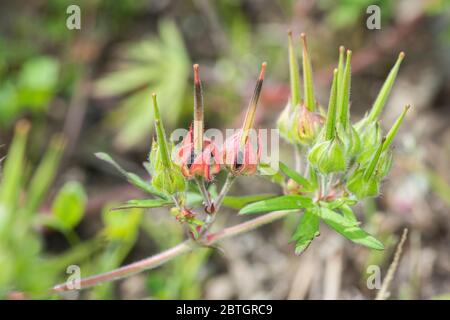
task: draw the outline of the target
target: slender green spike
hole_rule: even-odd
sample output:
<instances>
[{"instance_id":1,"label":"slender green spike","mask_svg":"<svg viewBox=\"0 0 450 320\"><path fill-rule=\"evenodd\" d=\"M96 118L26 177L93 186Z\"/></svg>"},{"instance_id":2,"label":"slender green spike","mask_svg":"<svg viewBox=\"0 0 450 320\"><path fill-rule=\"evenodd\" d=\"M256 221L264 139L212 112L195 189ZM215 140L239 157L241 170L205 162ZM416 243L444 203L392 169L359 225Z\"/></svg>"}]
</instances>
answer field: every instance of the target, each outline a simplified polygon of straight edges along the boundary
<instances>
[{"instance_id":1,"label":"slender green spike","mask_svg":"<svg viewBox=\"0 0 450 320\"><path fill-rule=\"evenodd\" d=\"M296 52L295 51L292 38L292 31L288 30L288 42L289 60L290 74L291 96L291 104L293 107L297 106L300 102L300 88L299 71Z\"/></svg>"},{"instance_id":2,"label":"slender green spike","mask_svg":"<svg viewBox=\"0 0 450 320\"><path fill-rule=\"evenodd\" d=\"M61 136L54 136L51 141L48 149L44 155L31 180L28 185L27 196L27 200L25 204L25 210L28 215L35 213L42 201L56 174L65 144L65 139Z\"/></svg>"},{"instance_id":3,"label":"slender green spike","mask_svg":"<svg viewBox=\"0 0 450 320\"><path fill-rule=\"evenodd\" d=\"M156 94L154 92L152 95L154 111L155 125L156 132L157 136L157 141L160 149L162 162L166 168L170 168L171 164L165 132L161 118L157 102Z\"/></svg>"},{"instance_id":4,"label":"slender green spike","mask_svg":"<svg viewBox=\"0 0 450 320\"><path fill-rule=\"evenodd\" d=\"M255 87L254 92L248 107L244 121L241 138L240 145L244 146L247 140L250 130L253 126L257 105L261 91L264 78L267 62L262 62L260 74Z\"/></svg>"},{"instance_id":5,"label":"slender green spike","mask_svg":"<svg viewBox=\"0 0 450 320\"><path fill-rule=\"evenodd\" d=\"M331 86L330 98L329 101L327 117L326 122L326 140L330 140L334 138L336 122L336 109L337 99L338 73L338 69L334 69L332 85Z\"/></svg>"},{"instance_id":6,"label":"slender green spike","mask_svg":"<svg viewBox=\"0 0 450 320\"><path fill-rule=\"evenodd\" d=\"M339 53L338 72L338 91L340 87L341 87L343 79L344 71L344 58L345 48L344 46L340 46L339 49Z\"/></svg>"},{"instance_id":7,"label":"slender green spike","mask_svg":"<svg viewBox=\"0 0 450 320\"><path fill-rule=\"evenodd\" d=\"M4 164L4 168L0 185L0 203L7 208L6 213L9 210L14 210L20 193L21 185L24 173L25 161L25 155L27 139L30 128L30 123L24 120L19 120L16 125L14 137L11 145L8 151L6 159ZM0 223L0 231L2 229Z\"/></svg>"},{"instance_id":8,"label":"slender green spike","mask_svg":"<svg viewBox=\"0 0 450 320\"><path fill-rule=\"evenodd\" d=\"M304 89L304 99L307 109L312 112L315 108L315 104L314 91L312 75L312 68L307 46L306 35L302 32L301 38L303 49L303 60L302 58Z\"/></svg>"},{"instance_id":9,"label":"slender green spike","mask_svg":"<svg viewBox=\"0 0 450 320\"><path fill-rule=\"evenodd\" d=\"M201 82L199 72L199 65L195 63L193 67L194 71L194 114L193 137L194 149L196 154L202 153L203 149L203 139L204 125L204 121L203 114L204 116L203 105L203 98Z\"/></svg>"},{"instance_id":10,"label":"slender green spike","mask_svg":"<svg viewBox=\"0 0 450 320\"><path fill-rule=\"evenodd\" d=\"M380 91L376 99L368 116L368 121L375 121L381 113L384 106L392 88L399 70L401 63L406 55L401 51L395 64L391 70Z\"/></svg>"},{"instance_id":11,"label":"slender green spike","mask_svg":"<svg viewBox=\"0 0 450 320\"><path fill-rule=\"evenodd\" d=\"M383 138L372 159L368 167L365 171L364 174L364 178L365 180L369 180L373 173L374 173L375 169L380 157L386 137L383 137Z\"/></svg>"},{"instance_id":12,"label":"slender green spike","mask_svg":"<svg viewBox=\"0 0 450 320\"><path fill-rule=\"evenodd\" d=\"M338 96L338 115L339 121L345 129L349 121L349 99L350 95L351 77L351 61L352 51L347 49L347 54L346 61L343 78L342 80L342 84L339 89Z\"/></svg>"},{"instance_id":13,"label":"slender green spike","mask_svg":"<svg viewBox=\"0 0 450 320\"><path fill-rule=\"evenodd\" d=\"M404 108L404 109L388 133L386 137L386 139L383 145L383 151L387 150L392 143L393 139L395 136L400 126L403 121L406 114L410 107L410 105L406 105Z\"/></svg>"}]
</instances>

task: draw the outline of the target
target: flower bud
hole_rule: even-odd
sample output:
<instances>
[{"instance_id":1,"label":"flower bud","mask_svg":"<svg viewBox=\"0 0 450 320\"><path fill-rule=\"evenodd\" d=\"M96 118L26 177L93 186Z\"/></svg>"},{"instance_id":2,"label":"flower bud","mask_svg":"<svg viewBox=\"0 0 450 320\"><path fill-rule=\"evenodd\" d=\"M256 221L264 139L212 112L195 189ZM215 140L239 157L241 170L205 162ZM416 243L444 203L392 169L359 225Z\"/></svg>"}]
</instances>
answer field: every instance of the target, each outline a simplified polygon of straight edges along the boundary
<instances>
[{"instance_id":1,"label":"flower bud","mask_svg":"<svg viewBox=\"0 0 450 320\"><path fill-rule=\"evenodd\" d=\"M349 178L347 186L348 190L354 194L359 198L370 197L378 195L379 191L379 186L381 178L379 177L378 168L385 138L383 138L371 160L367 167L361 167L357 169L353 175Z\"/></svg>"},{"instance_id":2,"label":"flower bud","mask_svg":"<svg viewBox=\"0 0 450 320\"><path fill-rule=\"evenodd\" d=\"M391 151L387 150L388 151L383 151L383 152L380 157L379 163L377 169L377 176L381 179L387 176L392 166L393 162L393 156Z\"/></svg>"},{"instance_id":3,"label":"flower bud","mask_svg":"<svg viewBox=\"0 0 450 320\"><path fill-rule=\"evenodd\" d=\"M372 177L367 180L364 176L364 170L358 169L349 179L347 185L348 190L354 194L357 198L361 199L363 198L377 196L379 193L379 181L376 177Z\"/></svg>"},{"instance_id":4,"label":"flower bud","mask_svg":"<svg viewBox=\"0 0 450 320\"><path fill-rule=\"evenodd\" d=\"M297 127L298 141L300 144L307 145L311 145L315 140L319 133L324 122L324 117L317 113L309 111L306 106L302 105L299 110L298 115L298 123Z\"/></svg>"},{"instance_id":5,"label":"flower bud","mask_svg":"<svg viewBox=\"0 0 450 320\"><path fill-rule=\"evenodd\" d=\"M296 121L299 108L299 106L293 107L291 103L288 103L285 108L282 112L277 122L277 126L279 130L280 136L290 143L294 144L298 143L298 121Z\"/></svg>"},{"instance_id":6,"label":"flower bud","mask_svg":"<svg viewBox=\"0 0 450 320\"><path fill-rule=\"evenodd\" d=\"M172 146L168 144L162 122L160 116L155 93L152 95L155 118L155 125L157 140L153 141L151 151L149 156L150 164L150 173L152 176L152 185L157 189L167 193L172 194L185 191L186 185L184 178L179 168L172 161L170 157L170 151Z\"/></svg>"},{"instance_id":7,"label":"flower bud","mask_svg":"<svg viewBox=\"0 0 450 320\"><path fill-rule=\"evenodd\" d=\"M286 191L285 189L286 194L298 194L301 192L302 188L303 187L292 179L288 179L287 183L286 184Z\"/></svg>"},{"instance_id":8,"label":"flower bud","mask_svg":"<svg viewBox=\"0 0 450 320\"><path fill-rule=\"evenodd\" d=\"M363 165L369 162L373 155L376 151L382 139L382 136L379 123L377 121L372 123L368 123L364 126L359 127L359 131L357 128L357 131L359 134L361 146L361 152L357 158L357 162Z\"/></svg>"},{"instance_id":9,"label":"flower bud","mask_svg":"<svg viewBox=\"0 0 450 320\"><path fill-rule=\"evenodd\" d=\"M341 141L337 138L334 139L318 143L311 150L308 156L308 158L311 164L318 169L321 173L326 174L333 172L344 171L346 167L346 162L344 154L344 148Z\"/></svg>"},{"instance_id":10,"label":"flower bud","mask_svg":"<svg viewBox=\"0 0 450 320\"><path fill-rule=\"evenodd\" d=\"M160 147L155 140L152 145L152 149L150 155L150 162L152 170L152 184L156 189L160 190L169 194L173 194L185 191L186 185L185 180L178 166L174 165L174 164L170 167L165 167L161 158L161 154Z\"/></svg>"},{"instance_id":11,"label":"flower bud","mask_svg":"<svg viewBox=\"0 0 450 320\"><path fill-rule=\"evenodd\" d=\"M346 157L351 158L356 157L361 151L361 141L359 136L353 125L349 124L346 130L341 123L337 123L337 133L340 139L343 141L345 152Z\"/></svg>"}]
</instances>

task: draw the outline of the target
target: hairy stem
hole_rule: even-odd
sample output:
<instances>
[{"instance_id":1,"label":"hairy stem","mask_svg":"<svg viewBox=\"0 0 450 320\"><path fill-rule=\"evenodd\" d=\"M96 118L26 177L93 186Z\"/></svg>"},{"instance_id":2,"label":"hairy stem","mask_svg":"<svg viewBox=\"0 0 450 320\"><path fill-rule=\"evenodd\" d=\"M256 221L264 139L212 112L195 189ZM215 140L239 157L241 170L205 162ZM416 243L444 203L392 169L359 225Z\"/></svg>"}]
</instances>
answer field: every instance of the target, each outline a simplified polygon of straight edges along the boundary
<instances>
[{"instance_id":1,"label":"hairy stem","mask_svg":"<svg viewBox=\"0 0 450 320\"><path fill-rule=\"evenodd\" d=\"M216 219L217 213L219 210L226 195L229 191L236 177L229 173L227 176L226 180L218 196L214 201L211 208L212 208L211 212L206 218L205 223L202 227L202 235L207 234L205 233L209 230Z\"/></svg>"},{"instance_id":2,"label":"hairy stem","mask_svg":"<svg viewBox=\"0 0 450 320\"><path fill-rule=\"evenodd\" d=\"M226 178L226 180L218 196L215 200L214 203L214 207L216 212L219 211L220 208L225 196L227 195L232 185L236 178L236 177L229 173Z\"/></svg>"},{"instance_id":3,"label":"hairy stem","mask_svg":"<svg viewBox=\"0 0 450 320\"><path fill-rule=\"evenodd\" d=\"M191 251L199 245L191 240L187 240L167 250L155 255L139 261L123 266L120 268L104 273L81 279L78 283L62 283L55 286L50 290L50 293L59 293L72 290L73 286L79 284L79 289L83 289L103 283L116 280L130 276L134 274L155 268L169 261L174 258ZM226 228L222 230L207 236L203 243L206 246L210 246L220 241L255 229L261 226L282 218L288 215L291 211L277 211L261 216L231 227Z\"/></svg>"},{"instance_id":4,"label":"hairy stem","mask_svg":"<svg viewBox=\"0 0 450 320\"><path fill-rule=\"evenodd\" d=\"M196 180L196 182L202 195L208 212L211 211L212 207L212 202L211 197L206 187L205 182L203 178L197 177Z\"/></svg>"}]
</instances>

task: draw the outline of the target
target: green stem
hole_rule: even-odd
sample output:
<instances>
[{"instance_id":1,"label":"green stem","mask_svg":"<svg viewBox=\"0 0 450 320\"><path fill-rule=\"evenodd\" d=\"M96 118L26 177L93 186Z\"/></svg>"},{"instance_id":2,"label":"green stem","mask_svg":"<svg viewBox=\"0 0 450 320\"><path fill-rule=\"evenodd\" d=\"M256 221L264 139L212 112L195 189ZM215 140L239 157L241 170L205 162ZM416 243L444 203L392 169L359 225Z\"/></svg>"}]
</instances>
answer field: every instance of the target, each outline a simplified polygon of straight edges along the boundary
<instances>
[{"instance_id":1,"label":"green stem","mask_svg":"<svg viewBox=\"0 0 450 320\"><path fill-rule=\"evenodd\" d=\"M204 179L200 177L196 177L195 179L200 191L202 195L206 206L208 210L209 211L212 207L212 202L211 197L206 187Z\"/></svg>"},{"instance_id":2,"label":"green stem","mask_svg":"<svg viewBox=\"0 0 450 320\"><path fill-rule=\"evenodd\" d=\"M227 176L226 180L217 198L215 199L214 204L214 208L216 212L219 211L225 196L227 195L232 185L236 178L235 176L230 173Z\"/></svg>"},{"instance_id":3,"label":"green stem","mask_svg":"<svg viewBox=\"0 0 450 320\"><path fill-rule=\"evenodd\" d=\"M126 265L114 270L104 273L81 279L79 283L80 289L84 289L90 287L106 282L114 281L138 273L155 268L181 255L190 252L199 245L191 240L187 240L169 249L158 254L136 262ZM231 227L229 227L215 233L208 235L203 243L205 246L210 246L218 242L231 237L251 231L261 226L285 217L293 211L277 211L261 216ZM62 283L53 287L49 293L58 293L70 291L67 283Z\"/></svg>"}]
</instances>

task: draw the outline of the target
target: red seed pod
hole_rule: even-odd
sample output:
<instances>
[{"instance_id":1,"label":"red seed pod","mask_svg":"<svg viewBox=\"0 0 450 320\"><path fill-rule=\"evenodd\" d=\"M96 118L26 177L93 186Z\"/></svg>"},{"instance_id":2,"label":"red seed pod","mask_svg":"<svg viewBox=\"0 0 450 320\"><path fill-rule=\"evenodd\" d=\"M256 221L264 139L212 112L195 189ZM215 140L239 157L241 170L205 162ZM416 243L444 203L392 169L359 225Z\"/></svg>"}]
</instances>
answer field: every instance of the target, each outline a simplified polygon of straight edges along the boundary
<instances>
[{"instance_id":1,"label":"red seed pod","mask_svg":"<svg viewBox=\"0 0 450 320\"><path fill-rule=\"evenodd\" d=\"M191 126L189 131L184 138L180 146L176 151L176 161L180 166L183 175L188 178L192 178L196 176L204 177L207 181L211 181L215 175L220 171L220 165L218 158L219 153L217 147L210 139L206 138L203 139L203 151L199 153L195 151L193 139L193 130Z\"/></svg>"},{"instance_id":2,"label":"red seed pod","mask_svg":"<svg viewBox=\"0 0 450 320\"><path fill-rule=\"evenodd\" d=\"M257 168L261 155L261 141L260 134L249 134L243 146L241 143L242 131L241 129L225 141L220 157L226 166L233 175L252 175L256 173Z\"/></svg>"}]
</instances>

